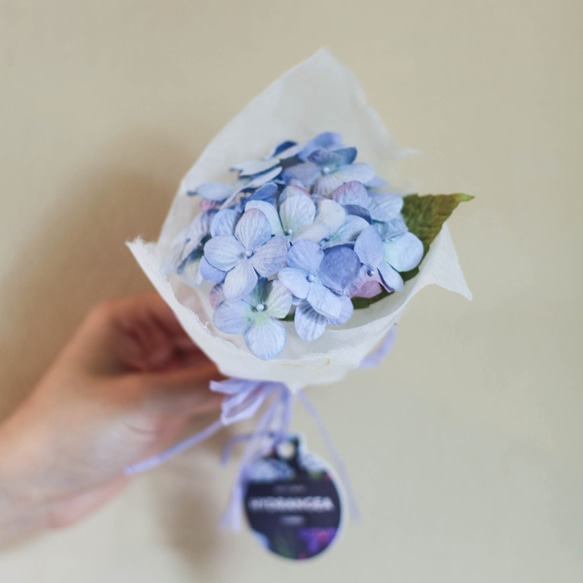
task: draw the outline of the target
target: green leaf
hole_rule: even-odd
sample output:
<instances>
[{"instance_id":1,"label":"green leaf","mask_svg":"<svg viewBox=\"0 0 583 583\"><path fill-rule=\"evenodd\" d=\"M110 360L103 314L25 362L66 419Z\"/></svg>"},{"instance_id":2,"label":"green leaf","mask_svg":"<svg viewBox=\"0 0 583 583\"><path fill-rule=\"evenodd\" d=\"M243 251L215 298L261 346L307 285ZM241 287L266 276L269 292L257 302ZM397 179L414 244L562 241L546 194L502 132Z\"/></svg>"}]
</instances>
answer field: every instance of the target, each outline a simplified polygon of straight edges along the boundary
<instances>
[{"instance_id":1,"label":"green leaf","mask_svg":"<svg viewBox=\"0 0 583 583\"><path fill-rule=\"evenodd\" d=\"M459 203L471 200L473 196L460 193L442 195L422 195L412 194L404 197L404 203L402 212L407 228L422 241L424 248L424 259L429 249L431 244L439 233L444 222L448 219ZM373 298L353 298L352 301L355 309L365 308L387 296L388 292L384 291ZM416 268L410 271L401 274L404 281L411 280L420 270Z\"/></svg>"}]
</instances>

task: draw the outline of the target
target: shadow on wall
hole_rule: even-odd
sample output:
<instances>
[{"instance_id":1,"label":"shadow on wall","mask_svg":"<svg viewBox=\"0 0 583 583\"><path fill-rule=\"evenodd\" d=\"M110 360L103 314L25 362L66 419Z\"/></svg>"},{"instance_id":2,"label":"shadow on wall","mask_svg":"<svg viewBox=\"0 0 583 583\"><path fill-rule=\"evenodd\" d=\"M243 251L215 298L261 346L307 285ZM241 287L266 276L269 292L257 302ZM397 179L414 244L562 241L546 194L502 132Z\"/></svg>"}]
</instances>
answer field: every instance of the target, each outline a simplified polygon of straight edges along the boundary
<instances>
[{"instance_id":1,"label":"shadow on wall","mask_svg":"<svg viewBox=\"0 0 583 583\"><path fill-rule=\"evenodd\" d=\"M19 252L18 265L7 278L0 310L0 369L2 373L0 420L6 417L28 394L87 312L99 300L108 297L149 291L153 289L124 243L139 234L148 240L156 239L182 176L199 153L191 153L156 135L134 135L111 145L91 169L66 191L50 214L42 218L40 229L30 234L28 246ZM200 493L201 488L210 488L210 480L187 480L183 483L177 478L181 491L160 491L160 506L166 508L169 519L161 524L171 544L193 561L203 560L213 546L218 528L217 515L209 515L208 502L213 492ZM201 456L213 456L215 465L224 435L202 445ZM197 536L188 533L181 508L186 508L190 525L196 525ZM197 470L198 463L188 471Z\"/></svg>"}]
</instances>

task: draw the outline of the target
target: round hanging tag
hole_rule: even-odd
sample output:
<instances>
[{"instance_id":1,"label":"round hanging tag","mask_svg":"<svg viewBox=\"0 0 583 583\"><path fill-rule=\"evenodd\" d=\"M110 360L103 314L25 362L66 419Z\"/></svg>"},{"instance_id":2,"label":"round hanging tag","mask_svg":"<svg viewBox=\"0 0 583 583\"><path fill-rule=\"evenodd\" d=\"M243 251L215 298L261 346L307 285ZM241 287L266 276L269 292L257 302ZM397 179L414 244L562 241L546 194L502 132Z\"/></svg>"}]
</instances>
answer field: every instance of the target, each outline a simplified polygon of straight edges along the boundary
<instances>
[{"instance_id":1,"label":"round hanging tag","mask_svg":"<svg viewBox=\"0 0 583 583\"><path fill-rule=\"evenodd\" d=\"M329 469L321 459L306 450L300 437L293 435L280 440L268 454L253 461L245 470L244 508L249 525L265 547L276 554L289 559L302 560L317 556L330 546L338 534L342 514L340 496Z\"/></svg>"}]
</instances>

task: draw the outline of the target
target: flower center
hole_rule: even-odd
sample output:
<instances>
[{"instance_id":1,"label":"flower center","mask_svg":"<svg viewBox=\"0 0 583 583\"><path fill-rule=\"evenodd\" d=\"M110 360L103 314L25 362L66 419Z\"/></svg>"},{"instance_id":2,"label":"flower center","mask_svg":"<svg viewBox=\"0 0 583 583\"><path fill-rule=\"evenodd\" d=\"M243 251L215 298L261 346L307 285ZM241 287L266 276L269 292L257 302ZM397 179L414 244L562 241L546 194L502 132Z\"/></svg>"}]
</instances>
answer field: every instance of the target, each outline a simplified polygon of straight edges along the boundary
<instances>
[{"instance_id":1,"label":"flower center","mask_svg":"<svg viewBox=\"0 0 583 583\"><path fill-rule=\"evenodd\" d=\"M376 269L372 268L368 268L367 271L368 276L372 276L375 275L376 271Z\"/></svg>"},{"instance_id":2,"label":"flower center","mask_svg":"<svg viewBox=\"0 0 583 583\"><path fill-rule=\"evenodd\" d=\"M286 229L285 234L288 235L288 236L293 234L293 233L292 229Z\"/></svg>"},{"instance_id":3,"label":"flower center","mask_svg":"<svg viewBox=\"0 0 583 583\"><path fill-rule=\"evenodd\" d=\"M307 280L310 282L314 282L316 280L316 276L312 273L309 273L307 276Z\"/></svg>"},{"instance_id":4,"label":"flower center","mask_svg":"<svg viewBox=\"0 0 583 583\"><path fill-rule=\"evenodd\" d=\"M322 170L323 174L327 175L328 174L332 171L331 170L329 167L326 166L322 168Z\"/></svg>"},{"instance_id":5,"label":"flower center","mask_svg":"<svg viewBox=\"0 0 583 583\"><path fill-rule=\"evenodd\" d=\"M253 251L249 250L248 250L245 252L245 256L248 258L252 257L253 255Z\"/></svg>"},{"instance_id":6,"label":"flower center","mask_svg":"<svg viewBox=\"0 0 583 583\"><path fill-rule=\"evenodd\" d=\"M265 310L265 305L262 303L260 303L255 306L256 311L261 312Z\"/></svg>"}]
</instances>

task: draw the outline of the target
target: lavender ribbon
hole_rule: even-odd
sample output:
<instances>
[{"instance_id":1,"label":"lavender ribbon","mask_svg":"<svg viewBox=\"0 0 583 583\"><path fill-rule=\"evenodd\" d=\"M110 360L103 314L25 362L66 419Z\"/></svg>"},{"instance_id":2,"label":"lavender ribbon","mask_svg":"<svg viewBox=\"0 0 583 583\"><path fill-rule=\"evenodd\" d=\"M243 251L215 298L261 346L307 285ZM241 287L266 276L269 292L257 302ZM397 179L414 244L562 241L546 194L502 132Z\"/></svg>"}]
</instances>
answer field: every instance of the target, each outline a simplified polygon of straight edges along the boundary
<instances>
[{"instance_id":1,"label":"lavender ribbon","mask_svg":"<svg viewBox=\"0 0 583 583\"><path fill-rule=\"evenodd\" d=\"M251 433L232 437L224 446L221 463L226 465L235 444L247 442L239 467L237 478L232 490L228 507L221 522L222 526L238 531L241 525L241 510L245 481L245 469L255 459L269 452L276 444L287 436L292 414L293 394L285 384L276 382L269 382L239 379L229 379L224 381L210 383L210 390L227 395L222 404L220 418L209 426L157 455L126 467L124 473L129 476L154 468L218 432L223 427L254 416L263 405L269 402L255 428ZM347 495L351 517L355 521L359 521L360 513L345 465L329 434L318 412L306 395L301 389L297 395L299 400L315 423L332 460ZM393 327L378 348L372 352L362 361L360 368L370 368L378 365L391 350L395 337L395 327Z\"/></svg>"}]
</instances>

